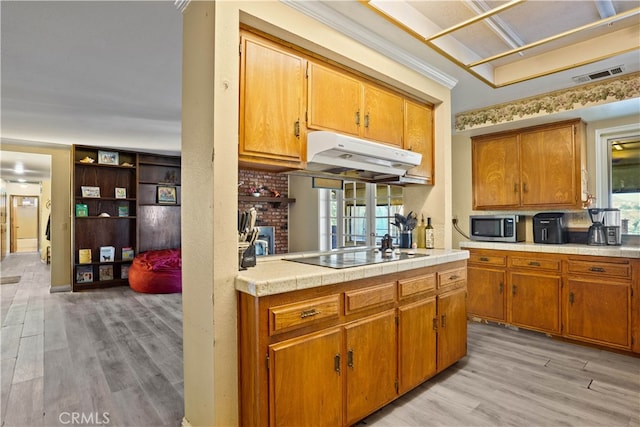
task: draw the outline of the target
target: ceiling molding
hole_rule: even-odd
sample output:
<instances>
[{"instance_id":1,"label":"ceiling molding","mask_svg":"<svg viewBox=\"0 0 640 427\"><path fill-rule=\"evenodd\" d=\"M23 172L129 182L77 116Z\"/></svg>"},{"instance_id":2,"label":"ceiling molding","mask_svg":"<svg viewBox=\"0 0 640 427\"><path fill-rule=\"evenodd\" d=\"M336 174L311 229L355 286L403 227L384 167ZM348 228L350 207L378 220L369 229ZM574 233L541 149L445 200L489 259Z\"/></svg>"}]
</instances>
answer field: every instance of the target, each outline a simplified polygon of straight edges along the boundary
<instances>
[{"instance_id":1,"label":"ceiling molding","mask_svg":"<svg viewBox=\"0 0 640 427\"><path fill-rule=\"evenodd\" d=\"M311 1L281 0L281 2L349 37L395 61L444 86L449 89L453 89L459 81L455 78L430 65L406 51L391 43L352 20L320 2Z\"/></svg>"},{"instance_id":2,"label":"ceiling molding","mask_svg":"<svg viewBox=\"0 0 640 427\"><path fill-rule=\"evenodd\" d=\"M455 130L458 132L520 120L582 108L589 106L602 105L634 98L640 98L640 72L631 74L596 83L591 83L568 89L556 91L507 103L496 105L481 109L455 114Z\"/></svg>"}]
</instances>

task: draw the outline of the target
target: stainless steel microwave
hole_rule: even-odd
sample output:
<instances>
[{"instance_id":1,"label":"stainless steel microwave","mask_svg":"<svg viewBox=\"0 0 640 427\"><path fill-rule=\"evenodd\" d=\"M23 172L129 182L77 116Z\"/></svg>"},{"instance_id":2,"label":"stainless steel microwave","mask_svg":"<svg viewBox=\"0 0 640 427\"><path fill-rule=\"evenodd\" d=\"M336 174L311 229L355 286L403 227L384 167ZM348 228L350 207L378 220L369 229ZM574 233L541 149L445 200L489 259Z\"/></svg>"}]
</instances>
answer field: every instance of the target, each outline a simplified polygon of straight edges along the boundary
<instances>
[{"instance_id":1,"label":"stainless steel microwave","mask_svg":"<svg viewBox=\"0 0 640 427\"><path fill-rule=\"evenodd\" d=\"M470 239L478 241L507 242L520 242L525 240L526 226L526 221L525 216L508 214L501 215L471 215L469 228L470 232Z\"/></svg>"}]
</instances>

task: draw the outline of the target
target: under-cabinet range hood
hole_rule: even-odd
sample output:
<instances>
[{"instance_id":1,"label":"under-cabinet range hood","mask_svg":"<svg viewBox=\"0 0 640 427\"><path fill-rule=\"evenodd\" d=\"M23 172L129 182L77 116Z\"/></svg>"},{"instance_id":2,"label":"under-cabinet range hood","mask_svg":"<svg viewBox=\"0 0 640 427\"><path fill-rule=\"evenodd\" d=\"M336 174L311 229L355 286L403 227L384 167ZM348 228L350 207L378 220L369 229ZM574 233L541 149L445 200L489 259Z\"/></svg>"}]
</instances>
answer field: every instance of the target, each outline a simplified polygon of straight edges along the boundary
<instances>
[{"instance_id":1,"label":"under-cabinet range hood","mask_svg":"<svg viewBox=\"0 0 640 427\"><path fill-rule=\"evenodd\" d=\"M421 154L353 137L326 131L315 131L309 133L307 137L307 172L320 172L330 174L343 174L356 173L366 179L372 180L405 176L407 170L420 164L422 158Z\"/></svg>"}]
</instances>

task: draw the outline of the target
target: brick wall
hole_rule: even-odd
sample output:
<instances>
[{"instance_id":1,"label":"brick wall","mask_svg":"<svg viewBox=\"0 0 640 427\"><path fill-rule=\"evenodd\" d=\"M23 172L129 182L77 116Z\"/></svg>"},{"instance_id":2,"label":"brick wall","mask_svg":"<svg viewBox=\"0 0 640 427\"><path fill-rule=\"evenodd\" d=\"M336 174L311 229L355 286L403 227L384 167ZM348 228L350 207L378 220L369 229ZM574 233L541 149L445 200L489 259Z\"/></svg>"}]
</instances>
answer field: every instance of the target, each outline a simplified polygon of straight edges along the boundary
<instances>
[{"instance_id":1,"label":"brick wall","mask_svg":"<svg viewBox=\"0 0 640 427\"><path fill-rule=\"evenodd\" d=\"M264 201L263 197L274 197L270 191L264 190L261 197L256 197L249 201L238 201L238 207L241 211L248 210L253 206L257 211L257 215L256 226L273 226L275 232L274 240L275 254L288 253L288 203L283 203L278 206L272 203ZM258 187L263 186L271 190L277 191L285 198L288 194L288 176L270 172L243 169L239 169L238 176L238 195L252 195L249 188L252 186Z\"/></svg>"}]
</instances>

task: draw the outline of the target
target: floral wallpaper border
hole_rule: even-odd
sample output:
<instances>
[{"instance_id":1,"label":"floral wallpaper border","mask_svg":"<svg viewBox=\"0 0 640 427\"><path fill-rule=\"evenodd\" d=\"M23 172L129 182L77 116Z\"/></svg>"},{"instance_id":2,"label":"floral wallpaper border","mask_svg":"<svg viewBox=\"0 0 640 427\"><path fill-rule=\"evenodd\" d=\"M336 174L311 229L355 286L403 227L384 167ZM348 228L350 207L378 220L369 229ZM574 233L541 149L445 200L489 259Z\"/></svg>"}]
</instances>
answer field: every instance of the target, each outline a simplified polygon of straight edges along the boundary
<instances>
[{"instance_id":1,"label":"floral wallpaper border","mask_svg":"<svg viewBox=\"0 0 640 427\"><path fill-rule=\"evenodd\" d=\"M482 109L459 113L455 117L455 131L462 131L477 127L499 124L542 114L550 114L570 110L587 106L600 105L632 98L640 97L640 71L622 77L610 79L602 82L588 84L569 89L552 92L508 103L496 105Z\"/></svg>"}]
</instances>

